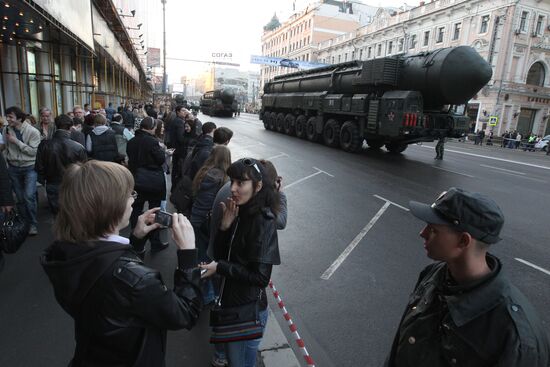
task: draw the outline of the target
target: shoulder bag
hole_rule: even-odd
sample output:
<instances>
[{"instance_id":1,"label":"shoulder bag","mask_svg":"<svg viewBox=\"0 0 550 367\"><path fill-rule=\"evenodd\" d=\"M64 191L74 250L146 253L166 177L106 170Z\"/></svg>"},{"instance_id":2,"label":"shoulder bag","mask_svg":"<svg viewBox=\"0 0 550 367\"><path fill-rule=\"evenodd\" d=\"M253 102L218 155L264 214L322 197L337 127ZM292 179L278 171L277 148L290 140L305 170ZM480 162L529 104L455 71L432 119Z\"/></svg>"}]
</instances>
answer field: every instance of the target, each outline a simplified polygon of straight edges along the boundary
<instances>
[{"instance_id":1,"label":"shoulder bag","mask_svg":"<svg viewBox=\"0 0 550 367\"><path fill-rule=\"evenodd\" d=\"M9 254L17 252L27 237L30 229L30 226L21 215L20 216L14 208L9 213L5 215L4 219L1 224L0 231L0 249L4 252Z\"/></svg>"},{"instance_id":2,"label":"shoulder bag","mask_svg":"<svg viewBox=\"0 0 550 367\"><path fill-rule=\"evenodd\" d=\"M255 301L241 305L229 307L224 307L221 302L223 294L226 279L224 276L220 289L220 293L213 307L210 312L210 325L212 328L212 333L210 339L210 343L226 343L247 340L257 339L263 337L263 328L260 321L259 314L259 303L261 295L261 290ZM231 250L236 231L238 227L238 218L231 237L228 256L228 261L230 260Z\"/></svg>"}]
</instances>

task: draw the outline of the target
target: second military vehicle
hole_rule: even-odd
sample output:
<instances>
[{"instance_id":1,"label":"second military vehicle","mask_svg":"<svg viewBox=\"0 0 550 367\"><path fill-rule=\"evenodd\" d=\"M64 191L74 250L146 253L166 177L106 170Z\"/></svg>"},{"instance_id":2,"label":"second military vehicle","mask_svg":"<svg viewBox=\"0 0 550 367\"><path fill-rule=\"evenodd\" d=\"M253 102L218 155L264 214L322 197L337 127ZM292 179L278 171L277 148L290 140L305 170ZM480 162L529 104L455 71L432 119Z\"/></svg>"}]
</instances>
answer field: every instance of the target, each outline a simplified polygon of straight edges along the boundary
<instances>
[{"instance_id":1,"label":"second military vehicle","mask_svg":"<svg viewBox=\"0 0 550 367\"><path fill-rule=\"evenodd\" d=\"M202 113L207 115L214 116L222 116L231 117L237 110L238 105L235 99L235 94L232 89L216 89L216 90L205 92L200 101L200 108Z\"/></svg>"}]
</instances>

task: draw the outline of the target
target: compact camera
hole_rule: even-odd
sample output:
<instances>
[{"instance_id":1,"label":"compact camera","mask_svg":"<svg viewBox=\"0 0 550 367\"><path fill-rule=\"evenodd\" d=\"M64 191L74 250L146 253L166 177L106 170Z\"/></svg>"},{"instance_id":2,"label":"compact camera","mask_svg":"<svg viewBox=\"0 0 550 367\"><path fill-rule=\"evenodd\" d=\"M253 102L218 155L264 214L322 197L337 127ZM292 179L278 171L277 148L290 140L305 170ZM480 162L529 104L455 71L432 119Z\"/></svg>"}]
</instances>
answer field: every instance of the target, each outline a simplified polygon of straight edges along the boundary
<instances>
[{"instance_id":1,"label":"compact camera","mask_svg":"<svg viewBox=\"0 0 550 367\"><path fill-rule=\"evenodd\" d=\"M165 227L172 227L172 214L162 211L157 211L155 214L155 222L160 224Z\"/></svg>"}]
</instances>

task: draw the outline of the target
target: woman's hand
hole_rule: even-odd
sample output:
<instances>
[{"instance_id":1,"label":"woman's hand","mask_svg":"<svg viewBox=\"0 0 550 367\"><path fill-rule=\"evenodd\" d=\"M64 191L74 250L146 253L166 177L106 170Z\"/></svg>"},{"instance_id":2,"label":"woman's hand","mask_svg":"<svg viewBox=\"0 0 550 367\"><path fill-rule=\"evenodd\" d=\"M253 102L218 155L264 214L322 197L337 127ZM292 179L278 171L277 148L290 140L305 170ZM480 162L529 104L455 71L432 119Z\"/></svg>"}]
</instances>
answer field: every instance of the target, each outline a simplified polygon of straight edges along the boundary
<instances>
[{"instance_id":1,"label":"woman's hand","mask_svg":"<svg viewBox=\"0 0 550 367\"><path fill-rule=\"evenodd\" d=\"M156 229L161 227L160 223L155 223L155 213L161 208L153 208L148 210L139 216L135 227L133 232L134 236L140 239L144 238L147 234Z\"/></svg>"},{"instance_id":2,"label":"woman's hand","mask_svg":"<svg viewBox=\"0 0 550 367\"><path fill-rule=\"evenodd\" d=\"M200 264L199 267L199 268L208 270L205 273L201 274L201 278L206 278L211 276L215 274L217 270L217 264L219 264L215 261L213 261L207 264L205 263Z\"/></svg>"},{"instance_id":3,"label":"woman's hand","mask_svg":"<svg viewBox=\"0 0 550 367\"><path fill-rule=\"evenodd\" d=\"M225 203L223 202L220 203L223 213L222 219L220 224L220 228L223 232L230 228L232 224L238 215L239 208L235 202L232 198L228 198L228 199Z\"/></svg>"},{"instance_id":4,"label":"woman's hand","mask_svg":"<svg viewBox=\"0 0 550 367\"><path fill-rule=\"evenodd\" d=\"M195 236L193 228L191 224L187 218L182 214L174 213L172 217L172 236L179 250L195 249Z\"/></svg>"}]
</instances>

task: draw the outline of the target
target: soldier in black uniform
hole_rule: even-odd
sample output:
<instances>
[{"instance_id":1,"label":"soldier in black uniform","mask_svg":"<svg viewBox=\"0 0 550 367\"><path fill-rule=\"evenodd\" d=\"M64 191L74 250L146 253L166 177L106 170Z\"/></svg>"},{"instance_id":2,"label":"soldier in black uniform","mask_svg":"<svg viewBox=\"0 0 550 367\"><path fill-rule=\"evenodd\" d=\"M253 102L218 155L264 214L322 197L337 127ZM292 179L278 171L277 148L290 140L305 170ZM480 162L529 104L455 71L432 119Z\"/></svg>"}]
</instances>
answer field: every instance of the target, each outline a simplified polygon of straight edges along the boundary
<instances>
[{"instance_id":1,"label":"soldier in black uniform","mask_svg":"<svg viewBox=\"0 0 550 367\"><path fill-rule=\"evenodd\" d=\"M432 205L410 201L411 213L427 223L420 235L423 239L427 256L437 261L422 271L400 323L386 366L393 367L467 366L472 367L548 367L550 350L547 334L533 308L522 293L510 283L503 273L500 259L487 252L490 245L500 241L499 234L504 222L503 214L495 202L484 195L450 187Z\"/></svg>"},{"instance_id":2,"label":"soldier in black uniform","mask_svg":"<svg viewBox=\"0 0 550 367\"><path fill-rule=\"evenodd\" d=\"M440 136L436 145L435 149L436 153L436 157L434 159L438 160L442 160L443 159L444 149L445 137L441 136Z\"/></svg>"}]
</instances>

